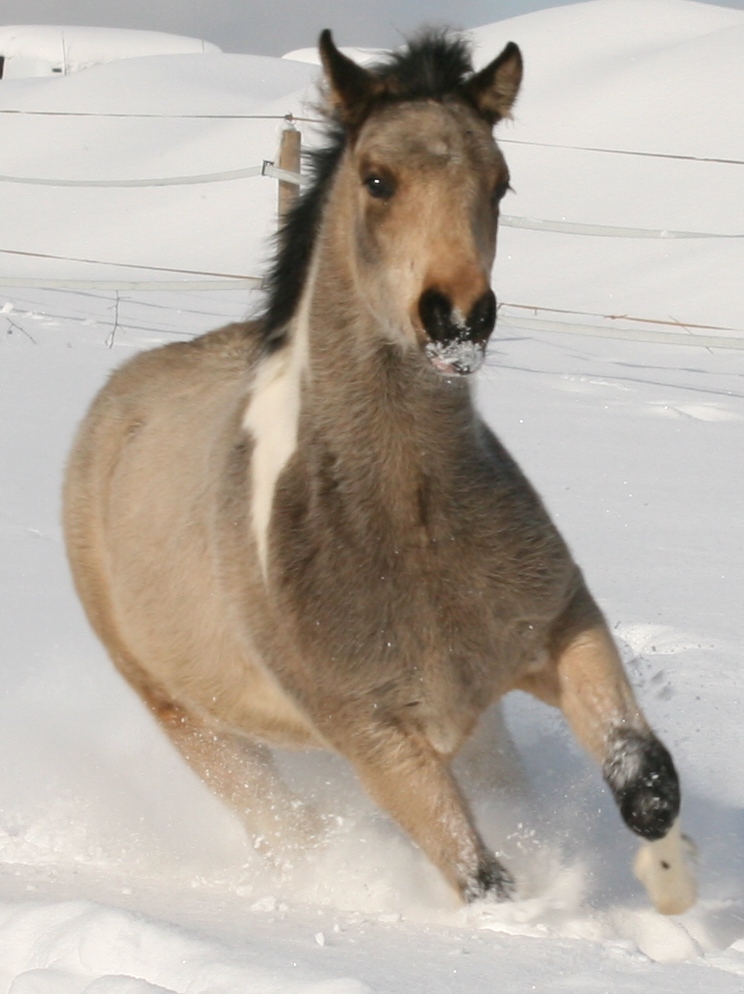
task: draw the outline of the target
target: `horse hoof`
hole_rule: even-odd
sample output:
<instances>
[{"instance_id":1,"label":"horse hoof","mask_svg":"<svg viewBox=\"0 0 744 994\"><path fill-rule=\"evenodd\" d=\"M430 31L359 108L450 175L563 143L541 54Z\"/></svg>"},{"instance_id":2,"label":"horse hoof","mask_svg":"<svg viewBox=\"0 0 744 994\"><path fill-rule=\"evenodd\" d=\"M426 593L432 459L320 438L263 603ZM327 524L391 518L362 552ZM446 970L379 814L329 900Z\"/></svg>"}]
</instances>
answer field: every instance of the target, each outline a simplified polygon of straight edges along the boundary
<instances>
[{"instance_id":1,"label":"horse hoof","mask_svg":"<svg viewBox=\"0 0 744 994\"><path fill-rule=\"evenodd\" d=\"M516 896L516 884L514 878L494 856L490 856L481 860L481 864L475 877L469 881L464 889L463 896L467 903L484 900L501 902L511 900Z\"/></svg>"},{"instance_id":2,"label":"horse hoof","mask_svg":"<svg viewBox=\"0 0 744 994\"><path fill-rule=\"evenodd\" d=\"M692 864L696 853L694 843L680 832L679 822L675 822L671 830L664 838L641 845L634 864L634 874L645 887L655 907L661 914L670 915L682 914L694 904L697 896L696 882Z\"/></svg>"}]
</instances>

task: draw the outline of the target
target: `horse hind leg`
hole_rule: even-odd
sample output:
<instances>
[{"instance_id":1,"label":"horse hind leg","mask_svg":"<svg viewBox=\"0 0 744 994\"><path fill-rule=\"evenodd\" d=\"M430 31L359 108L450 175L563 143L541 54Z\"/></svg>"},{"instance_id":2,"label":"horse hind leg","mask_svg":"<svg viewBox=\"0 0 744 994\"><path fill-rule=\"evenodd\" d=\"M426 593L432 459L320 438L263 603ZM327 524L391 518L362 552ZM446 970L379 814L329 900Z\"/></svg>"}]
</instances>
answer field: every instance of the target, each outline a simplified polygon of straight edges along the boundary
<instances>
[{"instance_id":1,"label":"horse hind leg","mask_svg":"<svg viewBox=\"0 0 744 994\"><path fill-rule=\"evenodd\" d=\"M627 826L646 842L636 863L636 874L646 887L658 911L669 914L681 913L695 902L695 885L686 858L686 845L679 829L680 791L678 777L670 754L650 728L637 703L624 671L619 655L606 625L595 617L594 623L558 641L545 667L521 680L519 688L562 710L578 740L598 762Z\"/></svg>"},{"instance_id":2,"label":"horse hind leg","mask_svg":"<svg viewBox=\"0 0 744 994\"><path fill-rule=\"evenodd\" d=\"M306 846L319 835L320 820L288 790L275 771L272 756L267 748L244 737L211 727L169 696L149 675L146 668L128 647L116 621L111 598L103 524L99 512L102 506L101 494L106 488L106 466L115 464L118 450L114 447L115 436L103 435L100 440L107 458L96 454L87 437L82 434L71 456L65 486L64 515L68 553L75 584L89 620L119 671L144 701L170 739L204 783L237 813L256 840L257 847L278 863L289 848ZM99 430L93 422L90 430Z\"/></svg>"},{"instance_id":3,"label":"horse hind leg","mask_svg":"<svg viewBox=\"0 0 744 994\"><path fill-rule=\"evenodd\" d=\"M320 836L322 829L321 820L312 809L289 790L276 769L271 752L267 747L244 736L212 726L172 700L140 671L134 674L130 667L121 667L169 738L204 784L237 814L254 840L254 847L279 869L291 863L291 854L308 849Z\"/></svg>"}]
</instances>

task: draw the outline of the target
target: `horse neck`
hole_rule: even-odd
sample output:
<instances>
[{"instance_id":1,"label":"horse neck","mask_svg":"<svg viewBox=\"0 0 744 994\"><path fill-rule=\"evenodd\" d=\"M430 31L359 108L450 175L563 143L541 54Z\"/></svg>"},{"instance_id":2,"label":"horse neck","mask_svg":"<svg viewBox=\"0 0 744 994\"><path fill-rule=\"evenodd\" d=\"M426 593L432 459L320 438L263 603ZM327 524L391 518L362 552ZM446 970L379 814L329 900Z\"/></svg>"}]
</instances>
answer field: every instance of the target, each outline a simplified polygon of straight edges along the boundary
<instances>
[{"instance_id":1,"label":"horse neck","mask_svg":"<svg viewBox=\"0 0 744 994\"><path fill-rule=\"evenodd\" d=\"M293 323L292 348L304 354L305 372L302 378L301 410L309 431L369 485L371 474L382 498L389 489L391 501L399 501L406 490L416 491L423 476L435 475L445 488L447 478L460 471L466 450L475 444L477 419L474 412L469 384L464 380L445 380L428 367L417 349L394 341L359 297L345 244L337 239L320 245L310 271L308 287Z\"/></svg>"}]
</instances>

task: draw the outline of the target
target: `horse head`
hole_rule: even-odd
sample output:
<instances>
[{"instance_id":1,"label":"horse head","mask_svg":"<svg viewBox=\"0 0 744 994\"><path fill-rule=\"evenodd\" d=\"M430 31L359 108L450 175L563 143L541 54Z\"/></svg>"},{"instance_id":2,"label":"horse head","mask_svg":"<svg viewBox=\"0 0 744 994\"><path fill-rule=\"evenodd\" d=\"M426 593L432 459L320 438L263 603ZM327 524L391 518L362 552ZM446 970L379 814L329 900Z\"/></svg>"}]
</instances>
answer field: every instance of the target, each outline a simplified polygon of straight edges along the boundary
<instances>
[{"instance_id":1,"label":"horse head","mask_svg":"<svg viewBox=\"0 0 744 994\"><path fill-rule=\"evenodd\" d=\"M360 66L337 49L328 30L321 35L320 48L332 113L344 131L346 161L339 171L346 241L344 252L353 271L356 290L389 337L408 346L417 346L437 371L446 375L466 374L479 368L496 321L496 299L490 285L500 204L510 185L506 162L492 136L492 125L510 113L521 82L522 62L519 50L513 43L479 73L471 73L468 49L449 38L428 36L417 51L414 43L403 57L370 69Z\"/></svg>"}]
</instances>

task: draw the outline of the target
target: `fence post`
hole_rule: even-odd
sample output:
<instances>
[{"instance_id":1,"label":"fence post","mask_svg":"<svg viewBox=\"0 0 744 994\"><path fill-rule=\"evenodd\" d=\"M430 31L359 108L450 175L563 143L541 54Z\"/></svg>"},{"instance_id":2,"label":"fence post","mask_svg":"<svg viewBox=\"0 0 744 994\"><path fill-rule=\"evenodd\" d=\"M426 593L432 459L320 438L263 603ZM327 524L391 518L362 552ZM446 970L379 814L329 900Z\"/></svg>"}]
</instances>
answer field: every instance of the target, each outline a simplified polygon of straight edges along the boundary
<instances>
[{"instance_id":1,"label":"fence post","mask_svg":"<svg viewBox=\"0 0 744 994\"><path fill-rule=\"evenodd\" d=\"M282 132L278 163L279 167L299 174L301 163L301 134L288 117L287 125ZM280 222L293 205L298 195L299 188L296 184L280 180L278 187L278 213Z\"/></svg>"}]
</instances>

